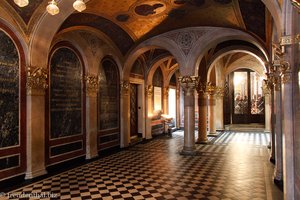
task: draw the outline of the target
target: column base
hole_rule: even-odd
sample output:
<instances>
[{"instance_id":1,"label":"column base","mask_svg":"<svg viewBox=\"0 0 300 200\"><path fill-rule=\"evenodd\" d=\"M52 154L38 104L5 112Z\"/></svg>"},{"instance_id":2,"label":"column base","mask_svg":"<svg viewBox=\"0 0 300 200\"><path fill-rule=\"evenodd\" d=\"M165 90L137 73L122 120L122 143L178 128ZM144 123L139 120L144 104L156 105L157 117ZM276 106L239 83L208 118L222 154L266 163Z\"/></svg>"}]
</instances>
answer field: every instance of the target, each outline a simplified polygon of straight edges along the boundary
<instances>
[{"instance_id":1,"label":"column base","mask_svg":"<svg viewBox=\"0 0 300 200\"><path fill-rule=\"evenodd\" d=\"M194 143L199 144L208 144L208 140L206 139L207 140L196 139L198 140Z\"/></svg>"},{"instance_id":2,"label":"column base","mask_svg":"<svg viewBox=\"0 0 300 200\"><path fill-rule=\"evenodd\" d=\"M209 133L208 136L211 137L217 137L219 134L215 132L211 133Z\"/></svg>"},{"instance_id":3,"label":"column base","mask_svg":"<svg viewBox=\"0 0 300 200\"><path fill-rule=\"evenodd\" d=\"M42 170L38 170L33 172L26 172L25 177L26 180L35 178L43 175L47 174L47 173L46 169L40 169Z\"/></svg>"},{"instance_id":4,"label":"column base","mask_svg":"<svg viewBox=\"0 0 300 200\"><path fill-rule=\"evenodd\" d=\"M195 148L184 148L180 151L180 155L189 155L193 156L199 154L199 152L197 152L196 153Z\"/></svg>"},{"instance_id":5,"label":"column base","mask_svg":"<svg viewBox=\"0 0 300 200\"><path fill-rule=\"evenodd\" d=\"M89 160L99 157L98 153L94 155L86 155L86 160Z\"/></svg>"}]
</instances>

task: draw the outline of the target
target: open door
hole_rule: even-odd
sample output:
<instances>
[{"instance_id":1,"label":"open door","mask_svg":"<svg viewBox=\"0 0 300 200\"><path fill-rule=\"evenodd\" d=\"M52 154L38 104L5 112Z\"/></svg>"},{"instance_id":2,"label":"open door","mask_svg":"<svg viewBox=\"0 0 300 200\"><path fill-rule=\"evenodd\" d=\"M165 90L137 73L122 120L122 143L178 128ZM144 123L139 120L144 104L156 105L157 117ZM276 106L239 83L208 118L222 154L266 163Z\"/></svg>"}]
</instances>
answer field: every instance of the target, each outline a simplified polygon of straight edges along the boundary
<instances>
[{"instance_id":1,"label":"open door","mask_svg":"<svg viewBox=\"0 0 300 200\"><path fill-rule=\"evenodd\" d=\"M232 124L237 124L260 123L264 123L264 110L265 112L264 103L264 98L262 92L262 81L257 73L251 70L245 69L243 70L239 70L232 72L229 76L229 85L230 89L229 90L231 94L230 96L231 110L231 114Z\"/></svg>"}]
</instances>

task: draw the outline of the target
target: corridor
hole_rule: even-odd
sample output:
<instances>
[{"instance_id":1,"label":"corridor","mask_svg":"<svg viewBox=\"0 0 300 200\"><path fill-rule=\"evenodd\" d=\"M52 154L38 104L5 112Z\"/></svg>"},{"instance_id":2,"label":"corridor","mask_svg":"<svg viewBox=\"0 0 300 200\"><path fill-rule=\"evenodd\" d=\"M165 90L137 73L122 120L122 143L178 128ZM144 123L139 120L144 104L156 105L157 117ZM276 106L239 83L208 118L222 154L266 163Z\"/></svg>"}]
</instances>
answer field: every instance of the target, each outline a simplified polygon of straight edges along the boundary
<instances>
[{"instance_id":1,"label":"corridor","mask_svg":"<svg viewBox=\"0 0 300 200\"><path fill-rule=\"evenodd\" d=\"M273 165L269 161L269 155L267 147L269 139L269 134L257 132L233 132L227 131L214 138L210 138L209 145L196 145L197 154L193 156L180 155L183 142L183 131L177 131L170 137L163 135L147 142L141 143L111 155L99 159L90 163L51 177L36 183L2 194L4 198L17 199L22 196L43 194L50 199L175 199L234 199L238 200L245 199L263 199L278 200L282 199L282 193L272 182Z\"/></svg>"}]
</instances>

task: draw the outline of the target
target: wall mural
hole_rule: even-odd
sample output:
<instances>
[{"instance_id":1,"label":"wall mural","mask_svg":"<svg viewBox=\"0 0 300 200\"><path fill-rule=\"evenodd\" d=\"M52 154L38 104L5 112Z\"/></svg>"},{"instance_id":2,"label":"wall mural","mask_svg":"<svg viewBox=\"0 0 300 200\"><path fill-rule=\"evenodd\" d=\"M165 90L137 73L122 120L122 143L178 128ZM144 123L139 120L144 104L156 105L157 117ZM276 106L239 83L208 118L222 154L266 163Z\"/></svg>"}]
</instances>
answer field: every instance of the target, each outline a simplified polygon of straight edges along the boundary
<instances>
[{"instance_id":1,"label":"wall mural","mask_svg":"<svg viewBox=\"0 0 300 200\"><path fill-rule=\"evenodd\" d=\"M51 60L50 73L50 137L51 139L80 134L82 133L82 78L81 80L82 74L81 64L77 56L71 49L67 48L59 48L53 55Z\"/></svg>"},{"instance_id":2,"label":"wall mural","mask_svg":"<svg viewBox=\"0 0 300 200\"><path fill-rule=\"evenodd\" d=\"M19 145L19 58L17 50L13 42L4 32L0 30L0 85L0 113L1 111L0 120L0 148L4 148Z\"/></svg>"},{"instance_id":3,"label":"wall mural","mask_svg":"<svg viewBox=\"0 0 300 200\"><path fill-rule=\"evenodd\" d=\"M118 75L115 64L111 61L109 60L105 60L102 64L99 69L100 73L99 75L100 79L98 99L99 111L98 109L99 123L99 130L104 130L108 129L117 128L119 127L119 117L118 87Z\"/></svg>"}]
</instances>

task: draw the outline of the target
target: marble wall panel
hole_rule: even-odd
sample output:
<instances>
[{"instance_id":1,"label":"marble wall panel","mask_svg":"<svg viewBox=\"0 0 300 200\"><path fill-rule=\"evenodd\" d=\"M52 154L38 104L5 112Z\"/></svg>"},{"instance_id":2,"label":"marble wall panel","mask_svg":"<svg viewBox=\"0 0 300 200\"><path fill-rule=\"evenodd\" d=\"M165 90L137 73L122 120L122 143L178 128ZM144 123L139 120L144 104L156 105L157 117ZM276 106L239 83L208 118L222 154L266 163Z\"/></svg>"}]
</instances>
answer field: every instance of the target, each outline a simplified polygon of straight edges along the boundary
<instances>
[{"instance_id":1,"label":"marble wall panel","mask_svg":"<svg viewBox=\"0 0 300 200\"><path fill-rule=\"evenodd\" d=\"M100 73L99 75L100 79L98 99L99 111L98 109L99 123L99 130L104 130L108 129L117 128L119 127L119 89L118 85L119 81L117 69L114 63L110 61L105 61L100 68Z\"/></svg>"},{"instance_id":2,"label":"marble wall panel","mask_svg":"<svg viewBox=\"0 0 300 200\"><path fill-rule=\"evenodd\" d=\"M0 149L9 147L19 145L19 58L17 50L13 42L4 32L0 30L0 86L0 145Z\"/></svg>"},{"instance_id":3,"label":"marble wall panel","mask_svg":"<svg viewBox=\"0 0 300 200\"><path fill-rule=\"evenodd\" d=\"M67 48L59 48L53 55L51 61L50 84L50 96L49 94L50 102L50 135L51 139L58 138L80 134L82 133L82 71L81 64L77 56L71 49Z\"/></svg>"}]
</instances>

